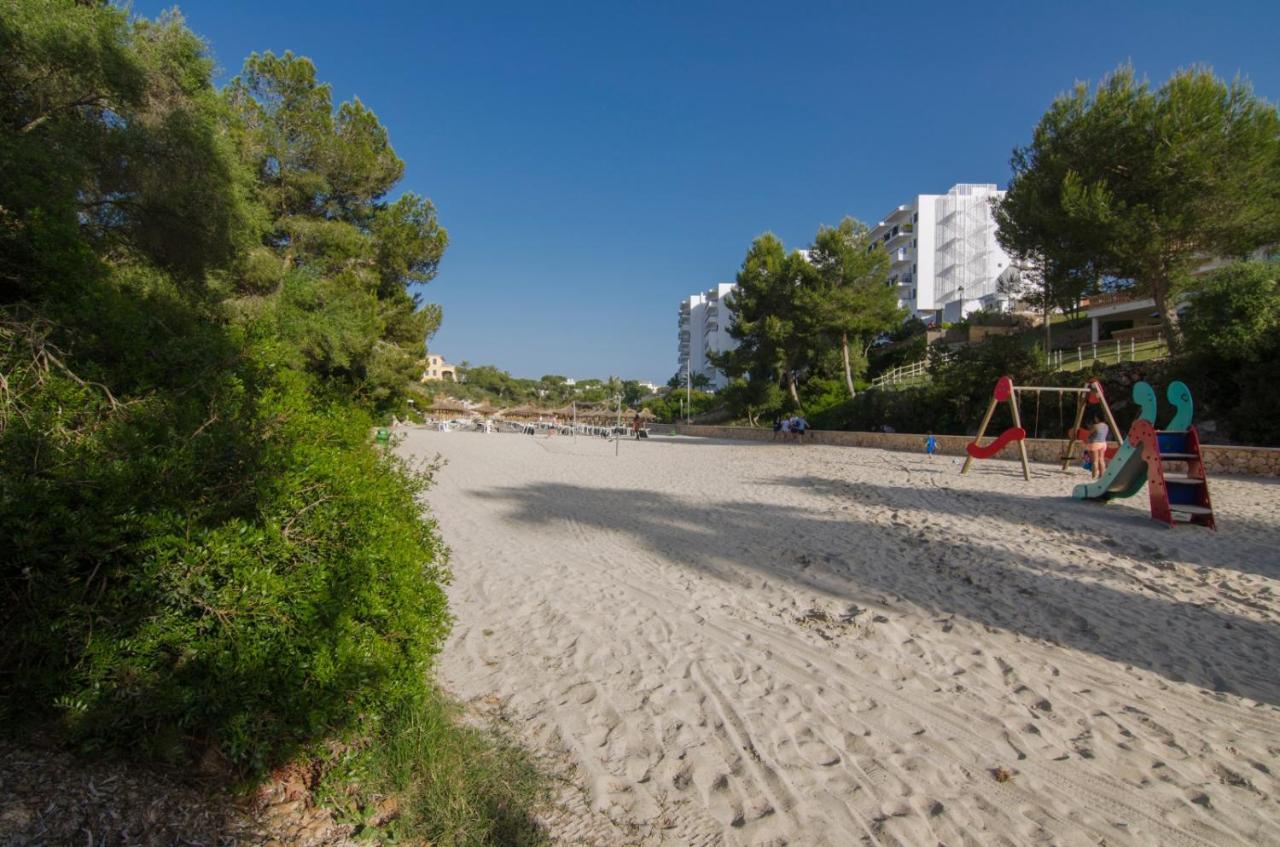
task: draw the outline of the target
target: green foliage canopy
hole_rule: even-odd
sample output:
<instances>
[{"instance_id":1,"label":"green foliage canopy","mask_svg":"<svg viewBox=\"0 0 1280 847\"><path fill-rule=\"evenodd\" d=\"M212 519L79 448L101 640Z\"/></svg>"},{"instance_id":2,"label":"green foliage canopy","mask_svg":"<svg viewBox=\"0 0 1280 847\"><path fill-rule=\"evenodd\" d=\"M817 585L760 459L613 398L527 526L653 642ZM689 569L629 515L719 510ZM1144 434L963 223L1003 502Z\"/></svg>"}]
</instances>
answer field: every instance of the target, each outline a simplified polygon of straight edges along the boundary
<instances>
[{"instance_id":1,"label":"green foliage canopy","mask_svg":"<svg viewBox=\"0 0 1280 847\"><path fill-rule=\"evenodd\" d=\"M1257 361L1275 350L1280 339L1280 262L1242 262L1227 266L1189 283L1182 289L1185 296L1185 308L1181 321L1188 353L1214 358L1224 362L1241 361Z\"/></svg>"},{"instance_id":2,"label":"green foliage canopy","mask_svg":"<svg viewBox=\"0 0 1280 847\"><path fill-rule=\"evenodd\" d=\"M427 668L446 631L444 553L416 498L430 477L375 449L368 437L379 407L392 402L436 312L415 309L406 286L430 278L445 242L428 203L417 198L383 201L400 168L372 114L353 103L328 123L327 93L303 59L249 66L254 82L224 95L212 87L210 57L176 14L146 22L108 4L11 0L0 15L0 393L0 585L6 604L0 623L0 722L56 717L84 746L124 748L175 760L214 748L247 773L260 772L305 746L418 702L428 693ZM296 132L273 120L283 109L303 122ZM303 201L300 185L318 188L313 202Z\"/></svg>"},{"instance_id":3,"label":"green foliage canopy","mask_svg":"<svg viewBox=\"0 0 1280 847\"><path fill-rule=\"evenodd\" d=\"M242 164L256 176L256 198L270 216L260 252L253 254L254 269L238 292L245 296L278 296L283 302L281 330L295 339L308 369L386 406L396 404L402 386L415 377L425 340L437 329L442 316L438 307L424 308L409 288L432 280L449 240L430 201L410 193L388 202L387 195L404 171L377 116L357 99L333 107L330 87L317 81L314 64L289 52L279 56L269 53L251 55L224 93L225 103L238 122Z\"/></svg>"},{"instance_id":4,"label":"green foliage canopy","mask_svg":"<svg viewBox=\"0 0 1280 847\"><path fill-rule=\"evenodd\" d=\"M1137 80L1131 67L1121 67L1091 91L1084 83L1056 99L1036 128L1030 145L1015 149L1011 162L1013 176L1006 196L996 209L1000 241L1014 256L1038 258L1058 287L1070 290L1069 280L1086 281L1103 276L1135 281L1153 294L1172 344L1178 343L1177 317L1169 302L1171 287L1208 256L1242 256L1260 246L1280 242L1280 119L1274 106L1256 97L1244 81L1223 82L1203 67L1179 72L1156 90Z\"/></svg>"},{"instance_id":5,"label":"green foliage canopy","mask_svg":"<svg viewBox=\"0 0 1280 847\"><path fill-rule=\"evenodd\" d=\"M750 247L737 276L737 288L727 298L734 317L728 333L739 342L736 349L713 357L713 363L732 379L741 381L725 395L732 408L752 419L778 408L781 396L765 386L770 383L784 391L793 408L802 408L800 387L805 379L842 373L850 397L854 394L855 371L865 371L866 351L875 338L897 326L905 316L897 305L895 292L887 285L888 257L870 245L866 226L848 217L836 227L821 227L807 253L788 251L772 233L759 236Z\"/></svg>"}]
</instances>

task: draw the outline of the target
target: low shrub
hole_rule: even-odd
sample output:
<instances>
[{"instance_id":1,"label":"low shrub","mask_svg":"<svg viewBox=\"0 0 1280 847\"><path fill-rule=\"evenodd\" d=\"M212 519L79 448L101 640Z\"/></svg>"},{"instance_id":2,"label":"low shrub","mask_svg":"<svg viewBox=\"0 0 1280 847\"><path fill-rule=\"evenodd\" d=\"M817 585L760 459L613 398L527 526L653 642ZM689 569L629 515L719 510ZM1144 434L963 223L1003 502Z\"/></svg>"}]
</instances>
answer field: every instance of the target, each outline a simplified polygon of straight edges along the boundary
<instances>
[{"instance_id":1,"label":"low shrub","mask_svg":"<svg viewBox=\"0 0 1280 847\"><path fill-rule=\"evenodd\" d=\"M0 537L13 540L0 565L8 612L0 628L6 648L0 661L0 703L7 719L44 718L54 709L83 747L129 749L172 760L211 745L246 773L259 773L326 734L424 695L429 664L447 632L444 550L416 500L431 476L370 445L371 412L339 397L325 397L304 373L277 366L278 354L269 342L221 328L168 344L153 337L117 346L159 349L190 374L183 388L116 396L69 369L39 319L16 320L12 311L0 339L0 368L9 376L0 431ZM230 354L236 367L197 379L203 367ZM128 324L134 316L128 309L101 316L102 325Z\"/></svg>"}]
</instances>

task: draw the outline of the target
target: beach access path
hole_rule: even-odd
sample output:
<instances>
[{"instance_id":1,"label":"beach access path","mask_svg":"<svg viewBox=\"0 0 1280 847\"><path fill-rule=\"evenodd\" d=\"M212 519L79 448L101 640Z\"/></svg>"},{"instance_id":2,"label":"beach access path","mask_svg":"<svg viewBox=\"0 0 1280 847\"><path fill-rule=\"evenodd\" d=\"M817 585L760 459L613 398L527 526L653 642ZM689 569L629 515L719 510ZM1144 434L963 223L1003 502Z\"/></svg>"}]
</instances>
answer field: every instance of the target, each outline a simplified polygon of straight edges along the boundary
<instances>
[{"instance_id":1,"label":"beach access path","mask_svg":"<svg viewBox=\"0 0 1280 847\"><path fill-rule=\"evenodd\" d=\"M1027 483L1014 462L986 461L963 477L953 460L865 449L669 438L614 444L601 439L409 430L399 452L447 460L426 500L452 553L454 631L438 662L440 681L455 695L506 723L560 778L545 821L556 844L702 845L1280 844L1280 480L1211 478L1220 532L1149 521L1145 496L1107 505L1070 499L1083 473L1036 467Z\"/></svg>"}]
</instances>

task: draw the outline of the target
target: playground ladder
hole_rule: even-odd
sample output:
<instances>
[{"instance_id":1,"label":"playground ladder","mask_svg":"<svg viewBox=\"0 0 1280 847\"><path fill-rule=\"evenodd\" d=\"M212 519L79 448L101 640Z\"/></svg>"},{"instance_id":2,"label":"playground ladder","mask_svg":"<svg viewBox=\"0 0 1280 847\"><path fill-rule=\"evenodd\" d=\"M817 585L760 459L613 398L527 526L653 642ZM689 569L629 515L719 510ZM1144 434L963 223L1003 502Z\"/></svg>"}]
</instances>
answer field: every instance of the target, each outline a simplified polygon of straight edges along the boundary
<instances>
[{"instance_id":1,"label":"playground ladder","mask_svg":"<svg viewBox=\"0 0 1280 847\"><path fill-rule=\"evenodd\" d=\"M1148 468L1148 486L1152 518L1173 525L1177 522L1192 523L1216 529L1200 443L1194 425L1184 431L1157 431L1149 422L1139 420L1130 431L1130 443L1140 450ZM1186 472L1171 472L1165 469L1169 462L1185 464Z\"/></svg>"}]
</instances>

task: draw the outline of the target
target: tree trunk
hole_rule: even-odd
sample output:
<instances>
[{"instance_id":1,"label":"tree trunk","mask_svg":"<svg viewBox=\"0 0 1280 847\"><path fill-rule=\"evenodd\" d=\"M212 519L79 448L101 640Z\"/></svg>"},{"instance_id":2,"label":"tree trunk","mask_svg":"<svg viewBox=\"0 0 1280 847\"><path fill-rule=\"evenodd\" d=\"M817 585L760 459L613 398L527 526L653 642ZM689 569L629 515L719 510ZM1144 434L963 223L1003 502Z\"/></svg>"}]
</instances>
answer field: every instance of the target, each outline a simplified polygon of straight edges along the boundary
<instances>
[{"instance_id":1,"label":"tree trunk","mask_svg":"<svg viewBox=\"0 0 1280 847\"><path fill-rule=\"evenodd\" d=\"M796 407L797 411L803 413L803 407L798 396L797 385L794 375L789 369L786 374L786 379L789 393Z\"/></svg>"},{"instance_id":2,"label":"tree trunk","mask_svg":"<svg viewBox=\"0 0 1280 847\"><path fill-rule=\"evenodd\" d=\"M843 361L845 379L851 400L856 397L856 393L852 371L849 350L849 343L847 333L842 333L841 338L841 342Z\"/></svg>"},{"instance_id":3,"label":"tree trunk","mask_svg":"<svg viewBox=\"0 0 1280 847\"><path fill-rule=\"evenodd\" d=\"M1045 345L1044 352L1047 359L1051 356L1051 307L1050 300L1046 294L1043 304L1043 316L1045 331Z\"/></svg>"},{"instance_id":4,"label":"tree trunk","mask_svg":"<svg viewBox=\"0 0 1280 847\"><path fill-rule=\"evenodd\" d=\"M1179 320L1175 306L1169 302L1169 282L1167 278L1157 276L1152 278L1149 283L1156 309L1160 316L1162 327L1169 350L1173 353L1179 352L1181 348L1181 338Z\"/></svg>"}]
</instances>

